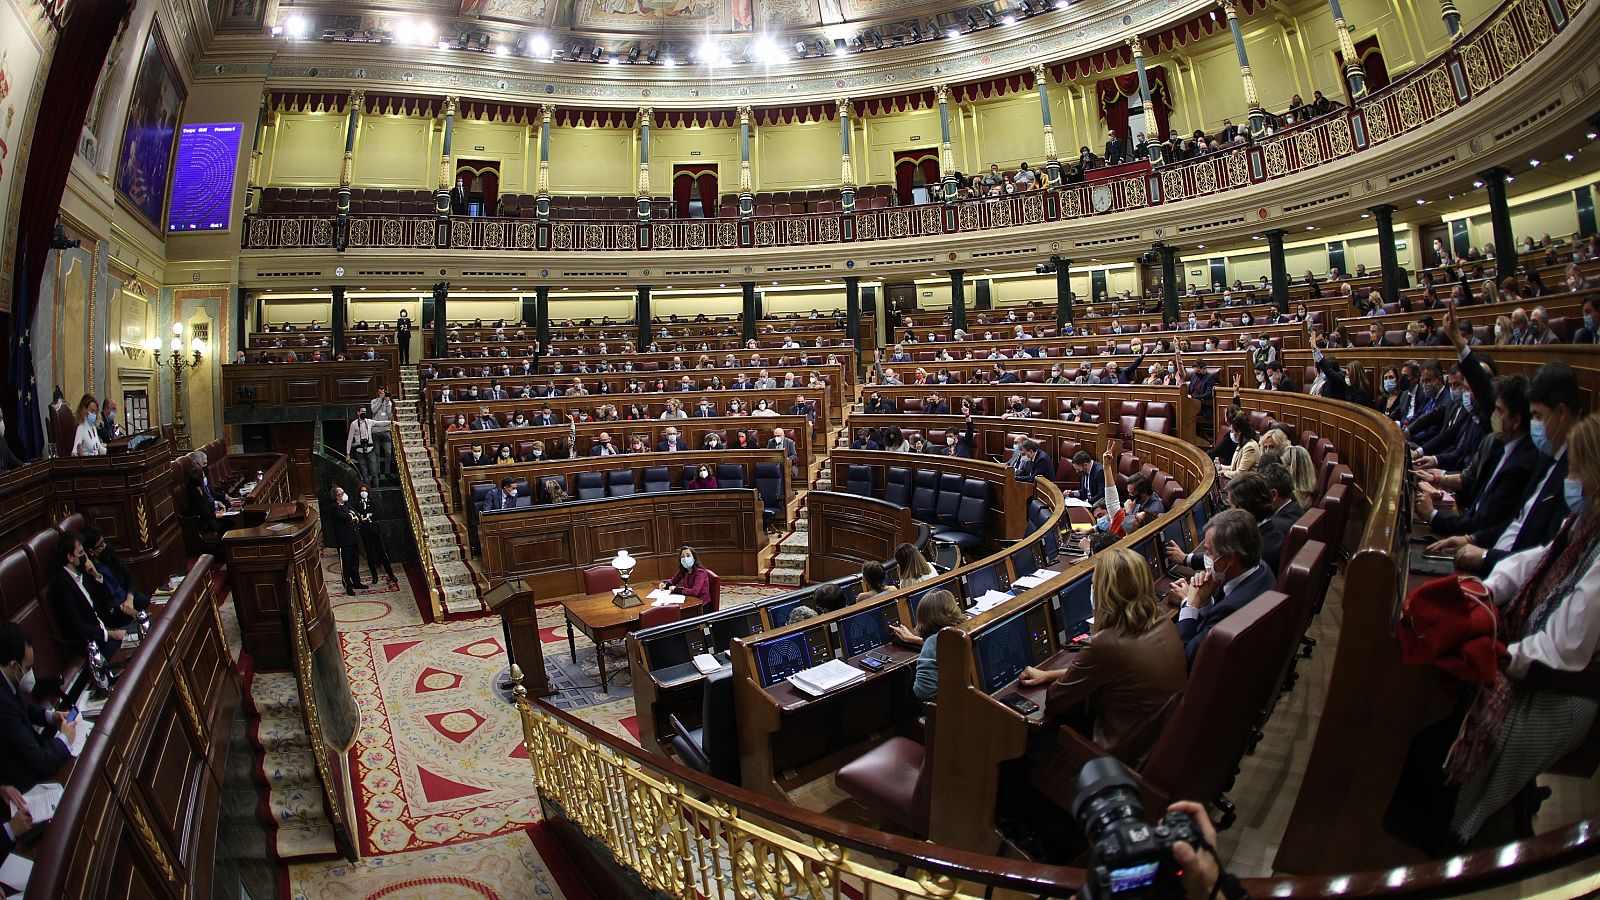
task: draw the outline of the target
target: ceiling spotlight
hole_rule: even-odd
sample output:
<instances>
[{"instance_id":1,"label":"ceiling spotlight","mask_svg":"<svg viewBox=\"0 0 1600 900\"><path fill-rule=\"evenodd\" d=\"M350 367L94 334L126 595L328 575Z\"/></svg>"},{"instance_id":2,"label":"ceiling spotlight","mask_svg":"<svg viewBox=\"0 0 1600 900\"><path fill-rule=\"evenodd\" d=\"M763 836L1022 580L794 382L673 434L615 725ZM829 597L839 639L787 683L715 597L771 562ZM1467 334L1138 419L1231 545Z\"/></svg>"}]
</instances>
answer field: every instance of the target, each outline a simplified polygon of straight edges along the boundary
<instances>
[{"instance_id":1,"label":"ceiling spotlight","mask_svg":"<svg viewBox=\"0 0 1600 900\"><path fill-rule=\"evenodd\" d=\"M606 52L601 46L596 45L591 49L590 56L591 61L598 62L605 56Z\"/></svg>"},{"instance_id":2,"label":"ceiling spotlight","mask_svg":"<svg viewBox=\"0 0 1600 900\"><path fill-rule=\"evenodd\" d=\"M1428 201L1424 198L1417 198L1416 202L1418 206L1419 205L1425 205Z\"/></svg>"},{"instance_id":3,"label":"ceiling spotlight","mask_svg":"<svg viewBox=\"0 0 1600 900\"><path fill-rule=\"evenodd\" d=\"M1474 180L1471 185L1476 189L1480 189L1484 187L1485 183L1481 180Z\"/></svg>"},{"instance_id":4,"label":"ceiling spotlight","mask_svg":"<svg viewBox=\"0 0 1600 900\"><path fill-rule=\"evenodd\" d=\"M1513 183L1515 179L1514 180L1514 176L1507 175L1505 179L1506 183Z\"/></svg>"},{"instance_id":5,"label":"ceiling spotlight","mask_svg":"<svg viewBox=\"0 0 1600 900\"><path fill-rule=\"evenodd\" d=\"M750 46L752 59L766 65L772 65L780 62L780 52L776 44L770 37L764 35L756 38Z\"/></svg>"},{"instance_id":6,"label":"ceiling spotlight","mask_svg":"<svg viewBox=\"0 0 1600 900\"><path fill-rule=\"evenodd\" d=\"M330 28L322 30L321 40L330 42L334 40L335 36L335 31Z\"/></svg>"},{"instance_id":7,"label":"ceiling spotlight","mask_svg":"<svg viewBox=\"0 0 1600 900\"><path fill-rule=\"evenodd\" d=\"M363 31L364 40L371 42L375 36L374 29L368 28Z\"/></svg>"},{"instance_id":8,"label":"ceiling spotlight","mask_svg":"<svg viewBox=\"0 0 1600 900\"><path fill-rule=\"evenodd\" d=\"M1032 1L1033 0L1022 0L1021 7L1024 16L1033 16L1037 11Z\"/></svg>"},{"instance_id":9,"label":"ceiling spotlight","mask_svg":"<svg viewBox=\"0 0 1600 900\"><path fill-rule=\"evenodd\" d=\"M992 27L996 25L996 18L993 12L985 6L979 10L983 17L987 26Z\"/></svg>"},{"instance_id":10,"label":"ceiling spotlight","mask_svg":"<svg viewBox=\"0 0 1600 900\"><path fill-rule=\"evenodd\" d=\"M1564 159L1569 162L1575 161L1575 153L1571 152L1564 153Z\"/></svg>"},{"instance_id":11,"label":"ceiling spotlight","mask_svg":"<svg viewBox=\"0 0 1600 900\"><path fill-rule=\"evenodd\" d=\"M704 63L710 63L717 59L721 54L720 47L716 41L708 37L698 46L697 51L700 61Z\"/></svg>"},{"instance_id":12,"label":"ceiling spotlight","mask_svg":"<svg viewBox=\"0 0 1600 900\"><path fill-rule=\"evenodd\" d=\"M920 42L922 39L922 33L920 29L916 24L912 24L909 29L909 34L913 42Z\"/></svg>"},{"instance_id":13,"label":"ceiling spotlight","mask_svg":"<svg viewBox=\"0 0 1600 900\"><path fill-rule=\"evenodd\" d=\"M1589 130L1585 135L1586 139L1593 141L1598 137L1600 137L1600 133L1593 130Z\"/></svg>"},{"instance_id":14,"label":"ceiling spotlight","mask_svg":"<svg viewBox=\"0 0 1600 900\"><path fill-rule=\"evenodd\" d=\"M646 55L646 60L648 64L656 64L660 55L660 45L655 45Z\"/></svg>"},{"instance_id":15,"label":"ceiling spotlight","mask_svg":"<svg viewBox=\"0 0 1600 900\"><path fill-rule=\"evenodd\" d=\"M573 43L568 50L568 57L574 60L578 60L582 58L584 54L584 49L582 45L578 43Z\"/></svg>"},{"instance_id":16,"label":"ceiling spotlight","mask_svg":"<svg viewBox=\"0 0 1600 900\"><path fill-rule=\"evenodd\" d=\"M494 54L498 57L506 57L510 55L510 49L503 44L497 44L494 49Z\"/></svg>"},{"instance_id":17,"label":"ceiling spotlight","mask_svg":"<svg viewBox=\"0 0 1600 900\"><path fill-rule=\"evenodd\" d=\"M480 52L487 51L490 43L490 36L486 33L481 33L476 37L477 48Z\"/></svg>"},{"instance_id":18,"label":"ceiling spotlight","mask_svg":"<svg viewBox=\"0 0 1600 900\"><path fill-rule=\"evenodd\" d=\"M457 35L457 44L459 49L467 49L472 40L472 36L469 32L463 31Z\"/></svg>"},{"instance_id":19,"label":"ceiling spotlight","mask_svg":"<svg viewBox=\"0 0 1600 900\"><path fill-rule=\"evenodd\" d=\"M1370 218L1370 213L1361 213L1360 218L1364 220Z\"/></svg>"},{"instance_id":20,"label":"ceiling spotlight","mask_svg":"<svg viewBox=\"0 0 1600 900\"><path fill-rule=\"evenodd\" d=\"M875 31L869 31L866 36L867 41L872 44L874 49L882 49L884 42L882 37Z\"/></svg>"},{"instance_id":21,"label":"ceiling spotlight","mask_svg":"<svg viewBox=\"0 0 1600 900\"><path fill-rule=\"evenodd\" d=\"M616 57L611 57L606 60L606 64L610 66L615 66L619 65L620 60Z\"/></svg>"},{"instance_id":22,"label":"ceiling spotlight","mask_svg":"<svg viewBox=\"0 0 1600 900\"><path fill-rule=\"evenodd\" d=\"M307 34L309 26L305 18L297 15L289 17L284 28L291 39L301 39Z\"/></svg>"},{"instance_id":23,"label":"ceiling spotlight","mask_svg":"<svg viewBox=\"0 0 1600 900\"><path fill-rule=\"evenodd\" d=\"M629 50L627 54L627 61L631 64L636 63L641 54L641 50L638 44L634 44Z\"/></svg>"},{"instance_id":24,"label":"ceiling spotlight","mask_svg":"<svg viewBox=\"0 0 1600 900\"><path fill-rule=\"evenodd\" d=\"M794 51L797 56L802 58L807 54L808 46L806 42L803 40L797 40L794 46Z\"/></svg>"},{"instance_id":25,"label":"ceiling spotlight","mask_svg":"<svg viewBox=\"0 0 1600 900\"><path fill-rule=\"evenodd\" d=\"M856 36L849 39L849 49L858 53L862 51L864 46L863 40L860 36Z\"/></svg>"},{"instance_id":26,"label":"ceiling spotlight","mask_svg":"<svg viewBox=\"0 0 1600 900\"><path fill-rule=\"evenodd\" d=\"M1542 164L1540 159L1535 158L1529 160L1530 167L1535 168L1539 167Z\"/></svg>"},{"instance_id":27,"label":"ceiling spotlight","mask_svg":"<svg viewBox=\"0 0 1600 900\"><path fill-rule=\"evenodd\" d=\"M679 64L676 58L669 54L662 58L661 63L663 66L669 68L674 67Z\"/></svg>"},{"instance_id":28,"label":"ceiling spotlight","mask_svg":"<svg viewBox=\"0 0 1600 900\"><path fill-rule=\"evenodd\" d=\"M269 35L272 37L278 37L283 36L285 29L283 25L279 24L273 24L269 30Z\"/></svg>"},{"instance_id":29,"label":"ceiling spotlight","mask_svg":"<svg viewBox=\"0 0 1600 900\"><path fill-rule=\"evenodd\" d=\"M832 56L843 56L846 52L846 41L842 38L836 38L833 42Z\"/></svg>"},{"instance_id":30,"label":"ceiling spotlight","mask_svg":"<svg viewBox=\"0 0 1600 900\"><path fill-rule=\"evenodd\" d=\"M829 52L828 44L821 38L814 39L814 47L817 56L827 56Z\"/></svg>"},{"instance_id":31,"label":"ceiling spotlight","mask_svg":"<svg viewBox=\"0 0 1600 900\"><path fill-rule=\"evenodd\" d=\"M1008 13L1000 19L1000 24L1008 26L1014 24L1016 20L1014 16Z\"/></svg>"}]
</instances>

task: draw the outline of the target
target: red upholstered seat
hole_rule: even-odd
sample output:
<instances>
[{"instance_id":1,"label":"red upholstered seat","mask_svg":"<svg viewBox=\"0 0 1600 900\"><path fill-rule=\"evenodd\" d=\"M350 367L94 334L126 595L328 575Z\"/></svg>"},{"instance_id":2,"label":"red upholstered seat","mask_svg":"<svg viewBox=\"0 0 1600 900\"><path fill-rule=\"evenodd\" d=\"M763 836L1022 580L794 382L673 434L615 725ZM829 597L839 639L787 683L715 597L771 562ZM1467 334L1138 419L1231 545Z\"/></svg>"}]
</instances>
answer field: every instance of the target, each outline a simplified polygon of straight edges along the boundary
<instances>
[{"instance_id":1,"label":"red upholstered seat","mask_svg":"<svg viewBox=\"0 0 1600 900\"><path fill-rule=\"evenodd\" d=\"M934 745L934 704L925 704L924 745L903 737L893 737L841 768L835 776L836 785L856 799L916 834L925 835L928 831L932 771L931 756L925 747Z\"/></svg>"},{"instance_id":2,"label":"red upholstered seat","mask_svg":"<svg viewBox=\"0 0 1600 900\"><path fill-rule=\"evenodd\" d=\"M614 589L622 587L621 577L617 569L609 565L601 565L583 569L584 591L589 594L598 594Z\"/></svg>"},{"instance_id":3,"label":"red upholstered seat","mask_svg":"<svg viewBox=\"0 0 1600 900\"><path fill-rule=\"evenodd\" d=\"M678 621L681 617L683 606L647 606L640 611L639 629L643 630Z\"/></svg>"}]
</instances>

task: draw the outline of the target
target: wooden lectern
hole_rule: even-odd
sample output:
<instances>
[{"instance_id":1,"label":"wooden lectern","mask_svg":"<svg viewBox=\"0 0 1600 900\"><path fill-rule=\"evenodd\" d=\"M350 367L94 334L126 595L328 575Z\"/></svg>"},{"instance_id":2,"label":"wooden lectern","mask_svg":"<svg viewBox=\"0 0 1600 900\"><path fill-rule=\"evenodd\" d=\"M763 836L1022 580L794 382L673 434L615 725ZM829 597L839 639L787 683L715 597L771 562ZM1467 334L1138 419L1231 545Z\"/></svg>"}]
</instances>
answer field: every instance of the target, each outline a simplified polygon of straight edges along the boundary
<instances>
[{"instance_id":1,"label":"wooden lectern","mask_svg":"<svg viewBox=\"0 0 1600 900\"><path fill-rule=\"evenodd\" d=\"M540 697L556 693L550 686L544 664L533 592L522 579L513 577L502 582L484 595L484 601L490 610L500 615L504 631L508 662L507 670L496 676L496 689L505 684L503 695L509 701L509 665L520 666L524 679L524 687L529 697Z\"/></svg>"}]
</instances>

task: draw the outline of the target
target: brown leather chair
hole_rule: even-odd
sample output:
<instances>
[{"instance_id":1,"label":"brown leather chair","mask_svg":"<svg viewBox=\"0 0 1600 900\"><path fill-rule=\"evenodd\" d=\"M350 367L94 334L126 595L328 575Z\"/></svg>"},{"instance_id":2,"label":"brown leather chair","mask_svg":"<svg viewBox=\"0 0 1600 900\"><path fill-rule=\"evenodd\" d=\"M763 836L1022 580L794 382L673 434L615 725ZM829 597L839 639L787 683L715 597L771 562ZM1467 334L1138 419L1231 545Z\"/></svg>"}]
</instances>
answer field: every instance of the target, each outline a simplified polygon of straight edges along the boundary
<instances>
[{"instance_id":1,"label":"brown leather chair","mask_svg":"<svg viewBox=\"0 0 1600 900\"><path fill-rule=\"evenodd\" d=\"M1295 614L1294 639L1304 651L1300 654L1291 653L1285 660L1282 683L1285 691L1291 689L1297 677L1295 666L1300 655L1309 656L1316 643L1304 641L1304 637L1325 593L1328 580L1324 575L1329 553L1327 545L1320 541L1311 540L1305 542L1281 569L1276 588L1288 597ZM1263 723L1270 709L1263 710Z\"/></svg>"},{"instance_id":2,"label":"brown leather chair","mask_svg":"<svg viewBox=\"0 0 1600 900\"><path fill-rule=\"evenodd\" d=\"M900 736L890 738L841 768L835 775L836 785L868 808L887 817L916 835L923 836L928 833L933 768L929 748L933 746L936 711L936 704L928 703L924 705L925 720L923 744Z\"/></svg>"},{"instance_id":3,"label":"brown leather chair","mask_svg":"<svg viewBox=\"0 0 1600 900\"><path fill-rule=\"evenodd\" d=\"M1222 826L1227 827L1236 816L1232 803L1221 794L1236 772L1263 709L1279 687L1282 665L1293 644L1293 610L1288 597L1275 591L1263 594L1212 628L1204 638L1191 670L1187 690L1173 712L1144 763L1133 775L1147 810L1164 809L1178 798L1213 803L1224 811ZM1089 760L1108 755L1105 750L1067 726L1057 732L1057 747L1064 762L1080 767ZM1035 777L1032 786L1064 809L1071 809L1073 784L1056 777Z\"/></svg>"},{"instance_id":4,"label":"brown leather chair","mask_svg":"<svg viewBox=\"0 0 1600 900\"><path fill-rule=\"evenodd\" d=\"M585 592L589 594L600 594L610 590L622 587L621 577L617 569L609 565L600 565L583 569L582 572Z\"/></svg>"}]
</instances>

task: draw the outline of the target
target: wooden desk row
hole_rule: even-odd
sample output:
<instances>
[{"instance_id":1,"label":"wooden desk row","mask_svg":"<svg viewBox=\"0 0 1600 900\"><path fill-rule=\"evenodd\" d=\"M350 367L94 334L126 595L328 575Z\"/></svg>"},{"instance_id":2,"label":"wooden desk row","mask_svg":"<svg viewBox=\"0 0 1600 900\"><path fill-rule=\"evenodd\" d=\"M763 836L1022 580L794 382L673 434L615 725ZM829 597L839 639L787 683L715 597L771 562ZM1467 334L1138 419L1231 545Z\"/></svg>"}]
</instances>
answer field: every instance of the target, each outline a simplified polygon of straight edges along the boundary
<instances>
[{"instance_id":1,"label":"wooden desk row","mask_svg":"<svg viewBox=\"0 0 1600 900\"><path fill-rule=\"evenodd\" d=\"M398 396L399 386L396 367L390 363L357 361L331 362L319 363L221 365L224 414L297 407L346 406L366 403L375 397L379 388L388 388Z\"/></svg>"},{"instance_id":2,"label":"wooden desk row","mask_svg":"<svg viewBox=\"0 0 1600 900\"><path fill-rule=\"evenodd\" d=\"M552 441L571 437L575 426L578 441L573 449L574 460L601 459L590 454L601 433L608 434L619 451L626 451L635 438L642 438L652 454L669 426L676 427L685 446L698 450L704 447L704 436L709 433L720 434L724 450L738 449L732 439L734 432L741 429L756 430L747 449L764 449L774 427L782 427L788 435L804 434L810 428L807 420L802 416L726 417L681 420L645 420L622 422L594 422L569 425L514 427L489 431L469 431L443 434L443 456L446 482L452 485L453 498L459 506L461 498L454 494L466 469L458 457L475 442L482 441L486 452L492 457L499 443L510 443L519 459L523 455L520 448L536 440L545 441L547 458ZM790 475L797 480L806 479L814 454L810 440L795 439L797 462ZM608 458L617 465L625 465L635 455L624 452Z\"/></svg>"},{"instance_id":3,"label":"wooden desk row","mask_svg":"<svg viewBox=\"0 0 1600 900\"><path fill-rule=\"evenodd\" d=\"M969 400L980 415L987 415L1006 408L1010 396L1042 401L1040 417L1018 420L1017 432L1024 432L1045 419L1059 419L1074 398L1099 402L1102 420L1119 426L1119 433L1126 434L1143 422L1121 429L1120 412L1123 401L1133 402L1143 408L1151 404L1163 404L1172 411L1174 420L1169 425L1169 432L1190 443L1197 442L1195 420L1201 406L1181 387L1130 385L1026 384L940 386L940 391L954 410L959 410L961 401ZM929 394L929 386L876 387L874 391L904 408L906 400L919 402ZM1215 367L1228 363L1219 356L1215 363L1208 357L1207 362ZM916 413L907 413L907 421L914 424ZM1231 364L1237 366L1241 361L1235 360Z\"/></svg>"},{"instance_id":4,"label":"wooden desk row","mask_svg":"<svg viewBox=\"0 0 1600 900\"><path fill-rule=\"evenodd\" d=\"M652 419L642 421L661 421L677 425L681 432L693 422L693 418L660 420L659 415L666 407L667 399L691 399L697 404L700 394L647 393L647 394L605 395L468 402L437 404L433 413L427 420L437 447L441 446L445 430L458 414L475 415L484 407L504 421L506 416L522 411L531 419L548 403L554 414L566 418L578 410L592 411L605 403L616 407L620 413L637 402ZM768 418L779 418L801 398L817 403L816 414L812 421L810 439L817 448L841 415L827 402L828 397L815 391L784 389L762 391L725 391L712 393L720 405L725 405L728 398L737 396L747 407L762 399L768 400L771 407L781 413L776 417L752 416L734 417L750 421L748 427L759 428ZM628 420L608 424L619 426Z\"/></svg>"}]
</instances>

